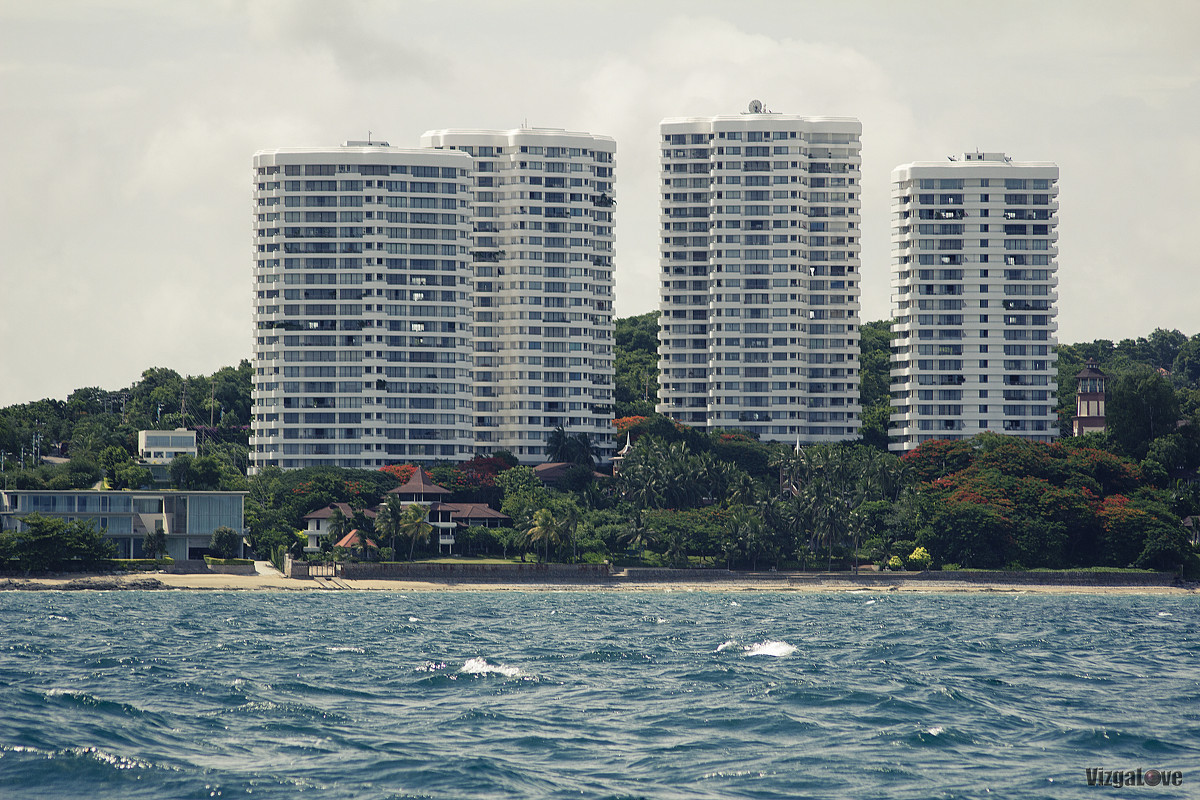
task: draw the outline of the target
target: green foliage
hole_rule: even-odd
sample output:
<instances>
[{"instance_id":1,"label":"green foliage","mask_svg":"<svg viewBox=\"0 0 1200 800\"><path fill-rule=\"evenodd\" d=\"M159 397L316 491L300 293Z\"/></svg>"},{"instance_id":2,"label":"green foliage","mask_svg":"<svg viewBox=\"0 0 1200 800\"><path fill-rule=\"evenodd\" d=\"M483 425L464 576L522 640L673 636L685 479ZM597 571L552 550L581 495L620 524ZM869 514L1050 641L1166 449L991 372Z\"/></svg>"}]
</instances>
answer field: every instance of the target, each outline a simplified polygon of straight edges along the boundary
<instances>
[{"instance_id":1,"label":"green foliage","mask_svg":"<svg viewBox=\"0 0 1200 800\"><path fill-rule=\"evenodd\" d=\"M904 569L904 564L902 560L899 556L891 556L886 563L886 568L891 571L900 571Z\"/></svg>"},{"instance_id":2,"label":"green foliage","mask_svg":"<svg viewBox=\"0 0 1200 800\"><path fill-rule=\"evenodd\" d=\"M1144 459L1151 443L1156 437L1174 432L1179 415L1179 404L1170 382L1158 373L1147 369L1126 373L1108 383L1109 395L1106 408L1106 433L1121 453L1139 460Z\"/></svg>"},{"instance_id":3,"label":"green foliage","mask_svg":"<svg viewBox=\"0 0 1200 800\"><path fill-rule=\"evenodd\" d=\"M73 562L83 564L100 562L115 557L117 547L98 532L91 521L66 521L60 518L43 516L35 513L21 518L23 530L0 530L0 568L28 571L42 571L66 567Z\"/></svg>"},{"instance_id":4,"label":"green foliage","mask_svg":"<svg viewBox=\"0 0 1200 800\"><path fill-rule=\"evenodd\" d=\"M526 529L532 519L534 512L545 506L550 493L536 476L532 468L525 466L518 466L505 471L497 477L497 482L502 491L501 511L512 519L516 527Z\"/></svg>"},{"instance_id":5,"label":"green foliage","mask_svg":"<svg viewBox=\"0 0 1200 800\"><path fill-rule=\"evenodd\" d=\"M41 435L41 453L100 463L101 455L113 448L126 453L126 459L114 459L112 453L102 467L109 471L134 454L138 430L183 427L205 427L211 421L215 427L204 431L201 447L206 452L223 446L241 454L233 457L235 466L246 461L253 369L247 360L234 367L225 367L210 376L180 376L176 371L157 367L146 370L139 381L126 388L112 391L94 387L76 389L65 401L46 399L0 409L0 450L14 458L24 446L28 458L35 435ZM114 470L107 476L114 481L119 478Z\"/></svg>"},{"instance_id":6,"label":"green foliage","mask_svg":"<svg viewBox=\"0 0 1200 800\"><path fill-rule=\"evenodd\" d=\"M870 406L864 406L862 414L862 426L860 430L862 444L886 453L888 449L890 440L888 430L891 412L890 402L882 401Z\"/></svg>"},{"instance_id":7,"label":"green foliage","mask_svg":"<svg viewBox=\"0 0 1200 800\"><path fill-rule=\"evenodd\" d=\"M652 414L657 401L658 383L658 312L649 312L643 315L616 319L614 323L615 381L614 385L615 417Z\"/></svg>"},{"instance_id":8,"label":"green foliage","mask_svg":"<svg viewBox=\"0 0 1200 800\"><path fill-rule=\"evenodd\" d=\"M208 548L215 553L217 557L227 559L232 558L240 551L242 538L240 534L227 526L219 526L212 532Z\"/></svg>"},{"instance_id":9,"label":"green foliage","mask_svg":"<svg viewBox=\"0 0 1200 800\"><path fill-rule=\"evenodd\" d=\"M594 467L596 450L587 433L569 434L560 426L552 431L546 443L547 461L551 463L562 462L570 462L590 468Z\"/></svg>"},{"instance_id":10,"label":"green foliage","mask_svg":"<svg viewBox=\"0 0 1200 800\"><path fill-rule=\"evenodd\" d=\"M912 569L921 571L927 570L932 562L932 558L929 552L923 547L916 547L906 559L906 566Z\"/></svg>"},{"instance_id":11,"label":"green foliage","mask_svg":"<svg viewBox=\"0 0 1200 800\"><path fill-rule=\"evenodd\" d=\"M99 462L104 471L106 479L113 488L118 488L117 473L132 461L130 453L122 447L111 446L106 448L100 455Z\"/></svg>"},{"instance_id":12,"label":"green foliage","mask_svg":"<svg viewBox=\"0 0 1200 800\"><path fill-rule=\"evenodd\" d=\"M124 559L114 559L96 562L98 564L109 564L117 570L132 571L155 571L174 564L174 559L167 557L162 558Z\"/></svg>"},{"instance_id":13,"label":"green foliage","mask_svg":"<svg viewBox=\"0 0 1200 800\"><path fill-rule=\"evenodd\" d=\"M890 376L891 344L893 337L890 320L866 322L860 326L860 401L864 409L880 404L890 404Z\"/></svg>"},{"instance_id":14,"label":"green foliage","mask_svg":"<svg viewBox=\"0 0 1200 800\"><path fill-rule=\"evenodd\" d=\"M156 524L155 529L146 533L143 540L143 549L149 559L154 559L167 553L167 538L165 532L160 524Z\"/></svg>"},{"instance_id":15,"label":"green foliage","mask_svg":"<svg viewBox=\"0 0 1200 800\"><path fill-rule=\"evenodd\" d=\"M287 548L283 545L278 545L269 550L269 560L273 567L282 573L285 568L285 560L288 553Z\"/></svg>"},{"instance_id":16,"label":"green foliage","mask_svg":"<svg viewBox=\"0 0 1200 800\"><path fill-rule=\"evenodd\" d=\"M130 464L117 470L116 477L113 488L122 489L126 488L133 489L152 488L154 484L153 472L148 468L134 464Z\"/></svg>"},{"instance_id":17,"label":"green foliage","mask_svg":"<svg viewBox=\"0 0 1200 800\"><path fill-rule=\"evenodd\" d=\"M924 478L911 516L919 544L928 550L936 563L958 563L967 568L996 569L1017 564L1027 568L1062 568L1086 566L1126 567L1135 564L1182 565L1188 547L1176 515L1171 511L1172 496L1144 485L1137 465L1110 453L1067 442L1050 445L984 433L966 442L928 442L904 458Z\"/></svg>"},{"instance_id":18,"label":"green foliage","mask_svg":"<svg viewBox=\"0 0 1200 800\"><path fill-rule=\"evenodd\" d=\"M320 467L284 471L276 467L266 467L247 481L246 520L252 543L269 531L289 535L306 527L304 515L333 503L346 503L357 510L378 505L387 491L396 487L399 481L387 472Z\"/></svg>"},{"instance_id":19,"label":"green foliage","mask_svg":"<svg viewBox=\"0 0 1200 800\"><path fill-rule=\"evenodd\" d=\"M401 535L410 540L409 561L413 560L416 544L420 541L427 541L434 527L427 520L429 508L418 503L413 503L404 508L398 522L398 529Z\"/></svg>"}]
</instances>

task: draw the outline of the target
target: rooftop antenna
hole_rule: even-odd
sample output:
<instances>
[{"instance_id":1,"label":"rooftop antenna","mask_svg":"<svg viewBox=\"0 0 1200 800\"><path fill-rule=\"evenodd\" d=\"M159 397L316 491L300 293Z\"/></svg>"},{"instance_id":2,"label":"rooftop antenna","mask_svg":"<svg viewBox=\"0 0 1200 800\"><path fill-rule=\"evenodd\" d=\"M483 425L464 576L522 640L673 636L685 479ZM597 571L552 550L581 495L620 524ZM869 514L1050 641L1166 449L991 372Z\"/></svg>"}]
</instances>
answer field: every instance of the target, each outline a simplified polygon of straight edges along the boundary
<instances>
[{"instance_id":1,"label":"rooftop antenna","mask_svg":"<svg viewBox=\"0 0 1200 800\"><path fill-rule=\"evenodd\" d=\"M371 142L372 131L368 130L368 146L369 144L370 146Z\"/></svg>"}]
</instances>

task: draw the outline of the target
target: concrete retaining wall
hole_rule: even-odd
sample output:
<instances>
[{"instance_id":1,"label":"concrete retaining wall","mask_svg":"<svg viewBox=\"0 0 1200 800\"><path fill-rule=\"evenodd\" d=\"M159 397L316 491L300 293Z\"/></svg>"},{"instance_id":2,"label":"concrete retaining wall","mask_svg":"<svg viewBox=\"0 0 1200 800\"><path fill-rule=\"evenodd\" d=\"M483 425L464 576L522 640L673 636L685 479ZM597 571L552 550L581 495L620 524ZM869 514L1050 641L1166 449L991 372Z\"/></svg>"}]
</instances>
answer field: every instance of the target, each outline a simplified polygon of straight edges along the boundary
<instances>
[{"instance_id":1,"label":"concrete retaining wall","mask_svg":"<svg viewBox=\"0 0 1200 800\"><path fill-rule=\"evenodd\" d=\"M681 569L659 568L627 568L616 576L619 580L634 582L704 582L708 581L723 582L752 581L762 583L775 581L785 585L789 573L754 572L756 573L738 572L722 569Z\"/></svg>"},{"instance_id":2,"label":"concrete retaining wall","mask_svg":"<svg viewBox=\"0 0 1200 800\"><path fill-rule=\"evenodd\" d=\"M240 575L253 575L257 574L256 568L253 564L245 565L223 565L209 564L208 571L215 574Z\"/></svg>"},{"instance_id":3,"label":"concrete retaining wall","mask_svg":"<svg viewBox=\"0 0 1200 800\"><path fill-rule=\"evenodd\" d=\"M985 584L1111 586L1168 586L1176 584L1176 576L1172 573L1078 572L979 571L970 570L862 573L856 575L845 573L791 573L787 575L788 582L793 585L808 583L845 582L867 585L883 585L920 582L952 582Z\"/></svg>"},{"instance_id":4,"label":"concrete retaining wall","mask_svg":"<svg viewBox=\"0 0 1200 800\"><path fill-rule=\"evenodd\" d=\"M455 581L462 582L510 582L515 583L608 581L611 577L608 565L600 564L520 564L390 563L347 563L342 566L342 577L349 579L394 579L439 582Z\"/></svg>"},{"instance_id":5,"label":"concrete retaining wall","mask_svg":"<svg viewBox=\"0 0 1200 800\"><path fill-rule=\"evenodd\" d=\"M205 561L201 559L197 560L188 560L176 559L173 564L163 570L170 574L200 574L207 573L209 570Z\"/></svg>"}]
</instances>

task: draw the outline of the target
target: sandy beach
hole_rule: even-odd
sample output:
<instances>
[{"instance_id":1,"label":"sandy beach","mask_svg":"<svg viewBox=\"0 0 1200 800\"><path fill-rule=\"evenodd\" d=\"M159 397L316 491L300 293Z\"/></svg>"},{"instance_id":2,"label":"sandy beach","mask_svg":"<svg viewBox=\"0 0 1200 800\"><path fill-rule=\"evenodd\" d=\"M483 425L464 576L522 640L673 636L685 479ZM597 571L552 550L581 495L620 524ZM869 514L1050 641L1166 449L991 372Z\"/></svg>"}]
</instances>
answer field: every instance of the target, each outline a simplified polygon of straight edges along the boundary
<instances>
[{"instance_id":1,"label":"sandy beach","mask_svg":"<svg viewBox=\"0 0 1200 800\"><path fill-rule=\"evenodd\" d=\"M144 573L105 575L64 574L52 576L0 578L0 590L111 590L142 589L282 591L518 591L555 591L682 592L697 591L720 592L828 592L1005 593L1197 596L1200 590L1195 584L1184 586L1030 585L1026 584L909 580L903 582L868 585L837 579L807 578L802 582L789 582L786 576L717 580L687 580L655 581L622 579L619 573L609 580L590 582L432 582L392 579L286 578L266 561L257 562L255 575Z\"/></svg>"}]
</instances>

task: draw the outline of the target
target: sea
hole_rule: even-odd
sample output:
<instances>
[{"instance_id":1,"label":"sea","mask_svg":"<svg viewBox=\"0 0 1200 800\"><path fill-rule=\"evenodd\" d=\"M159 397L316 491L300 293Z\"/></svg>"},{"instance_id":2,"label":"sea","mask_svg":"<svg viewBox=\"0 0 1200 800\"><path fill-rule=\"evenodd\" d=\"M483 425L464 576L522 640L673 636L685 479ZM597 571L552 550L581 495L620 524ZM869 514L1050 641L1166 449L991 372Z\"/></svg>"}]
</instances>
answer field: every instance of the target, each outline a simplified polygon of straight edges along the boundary
<instances>
[{"instance_id":1,"label":"sea","mask_svg":"<svg viewBox=\"0 0 1200 800\"><path fill-rule=\"evenodd\" d=\"M801 593L601 591L391 592L46 591L0 593L0 798L573 798L627 800L638 798L984 798L1200 797L1200 598L1190 596L993 593ZM1102 787L1105 777L1134 785Z\"/></svg>"}]
</instances>

